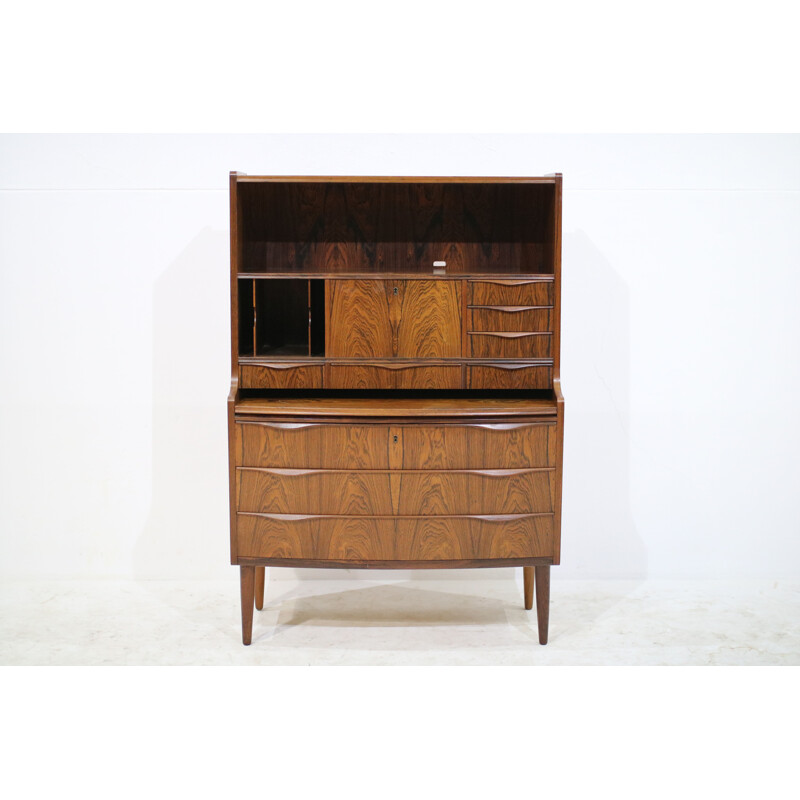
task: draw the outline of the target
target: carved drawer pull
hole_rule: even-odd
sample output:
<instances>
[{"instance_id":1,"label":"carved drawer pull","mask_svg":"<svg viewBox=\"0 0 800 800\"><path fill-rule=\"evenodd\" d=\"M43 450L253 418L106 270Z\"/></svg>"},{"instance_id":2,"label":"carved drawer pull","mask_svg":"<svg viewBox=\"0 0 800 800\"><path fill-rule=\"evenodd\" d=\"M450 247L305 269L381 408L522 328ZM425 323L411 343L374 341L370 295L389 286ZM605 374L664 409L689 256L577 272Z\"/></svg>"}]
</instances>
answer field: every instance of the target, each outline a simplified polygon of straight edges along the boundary
<instances>
[{"instance_id":1,"label":"carved drawer pull","mask_svg":"<svg viewBox=\"0 0 800 800\"><path fill-rule=\"evenodd\" d=\"M468 331L469 335L474 336L490 336L510 339L534 336L552 336L552 332L486 332Z\"/></svg>"},{"instance_id":2,"label":"carved drawer pull","mask_svg":"<svg viewBox=\"0 0 800 800\"><path fill-rule=\"evenodd\" d=\"M538 279L508 280L470 280L469 283L483 283L495 285L513 286L534 284L544 282L553 282L553 276L546 276Z\"/></svg>"},{"instance_id":3,"label":"carved drawer pull","mask_svg":"<svg viewBox=\"0 0 800 800\"><path fill-rule=\"evenodd\" d=\"M513 370L539 368L550 368L553 362L549 361L547 363L541 364L501 364L497 363L489 364L480 363L476 365L482 368L491 368L505 370Z\"/></svg>"},{"instance_id":4,"label":"carved drawer pull","mask_svg":"<svg viewBox=\"0 0 800 800\"><path fill-rule=\"evenodd\" d=\"M377 368L390 370L423 369L430 367L440 368L448 366L460 368L460 365L426 364L391 364L371 363L363 366L371 368ZM344 366L355 366L353 365L341 365Z\"/></svg>"},{"instance_id":5,"label":"carved drawer pull","mask_svg":"<svg viewBox=\"0 0 800 800\"><path fill-rule=\"evenodd\" d=\"M551 305L536 305L514 306L484 305L469 305L468 309L479 309L503 312L504 313L512 313L535 310L548 310L554 307Z\"/></svg>"},{"instance_id":6,"label":"carved drawer pull","mask_svg":"<svg viewBox=\"0 0 800 800\"><path fill-rule=\"evenodd\" d=\"M470 426L492 430L513 430L530 427L533 425L542 424L544 423L477 423L477 424Z\"/></svg>"},{"instance_id":7,"label":"carved drawer pull","mask_svg":"<svg viewBox=\"0 0 800 800\"><path fill-rule=\"evenodd\" d=\"M271 363L269 364L251 364L245 365L251 367L278 370L285 370L302 368L312 366L319 366L306 363Z\"/></svg>"},{"instance_id":8,"label":"carved drawer pull","mask_svg":"<svg viewBox=\"0 0 800 800\"><path fill-rule=\"evenodd\" d=\"M291 430L313 427L320 427L321 423L300 423L278 422L257 422L255 423L243 423L246 424L257 424L272 428Z\"/></svg>"}]
</instances>

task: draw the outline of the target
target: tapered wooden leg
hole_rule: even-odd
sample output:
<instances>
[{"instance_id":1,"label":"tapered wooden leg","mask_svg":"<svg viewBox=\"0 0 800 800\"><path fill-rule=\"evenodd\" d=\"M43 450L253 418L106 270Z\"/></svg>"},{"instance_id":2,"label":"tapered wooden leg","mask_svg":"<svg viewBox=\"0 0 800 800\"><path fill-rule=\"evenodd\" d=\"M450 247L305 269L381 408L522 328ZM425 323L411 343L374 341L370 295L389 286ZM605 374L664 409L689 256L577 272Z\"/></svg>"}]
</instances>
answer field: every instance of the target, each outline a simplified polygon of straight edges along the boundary
<instances>
[{"instance_id":1,"label":"tapered wooden leg","mask_svg":"<svg viewBox=\"0 0 800 800\"><path fill-rule=\"evenodd\" d=\"M263 607L265 586L265 567L261 566L255 566L255 608L262 611Z\"/></svg>"},{"instance_id":2,"label":"tapered wooden leg","mask_svg":"<svg viewBox=\"0 0 800 800\"><path fill-rule=\"evenodd\" d=\"M241 609L242 615L242 638L244 646L251 644L254 600L255 578L255 566L240 566Z\"/></svg>"},{"instance_id":3,"label":"tapered wooden leg","mask_svg":"<svg viewBox=\"0 0 800 800\"><path fill-rule=\"evenodd\" d=\"M526 610L532 609L533 605L534 575L534 567L523 567L524 597L524 606Z\"/></svg>"},{"instance_id":4,"label":"tapered wooden leg","mask_svg":"<svg viewBox=\"0 0 800 800\"><path fill-rule=\"evenodd\" d=\"M547 644L548 640L549 612L550 590L550 565L535 566L535 580L539 641L543 645Z\"/></svg>"}]
</instances>

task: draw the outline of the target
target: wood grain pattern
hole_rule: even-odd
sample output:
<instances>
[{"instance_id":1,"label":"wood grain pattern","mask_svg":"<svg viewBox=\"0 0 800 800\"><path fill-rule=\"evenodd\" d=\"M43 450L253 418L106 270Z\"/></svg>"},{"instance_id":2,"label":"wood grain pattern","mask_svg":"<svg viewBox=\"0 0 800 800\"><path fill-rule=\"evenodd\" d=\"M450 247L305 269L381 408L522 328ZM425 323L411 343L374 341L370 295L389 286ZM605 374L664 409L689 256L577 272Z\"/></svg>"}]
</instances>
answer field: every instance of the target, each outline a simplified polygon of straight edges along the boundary
<instances>
[{"instance_id":1,"label":"wood grain pattern","mask_svg":"<svg viewBox=\"0 0 800 800\"><path fill-rule=\"evenodd\" d=\"M547 307L523 306L468 306L468 330L473 331L551 331L551 309Z\"/></svg>"},{"instance_id":2,"label":"wood grain pattern","mask_svg":"<svg viewBox=\"0 0 800 800\"><path fill-rule=\"evenodd\" d=\"M364 280L332 280L328 293L330 305L329 317L331 330L327 355L331 357L364 358L435 358L456 357L460 355L461 316L460 311L461 285L457 282L410 280L388 281Z\"/></svg>"},{"instance_id":3,"label":"wood grain pattern","mask_svg":"<svg viewBox=\"0 0 800 800\"><path fill-rule=\"evenodd\" d=\"M404 426L402 430L402 468L406 470L508 469L553 467L550 439L555 433L555 426L551 424L527 423L488 424L439 426Z\"/></svg>"},{"instance_id":4,"label":"wood grain pattern","mask_svg":"<svg viewBox=\"0 0 800 800\"><path fill-rule=\"evenodd\" d=\"M322 468L355 470L388 468L388 427L364 425L329 425L294 423L238 423L236 434L236 463L241 466L292 468Z\"/></svg>"},{"instance_id":5,"label":"wood grain pattern","mask_svg":"<svg viewBox=\"0 0 800 800\"><path fill-rule=\"evenodd\" d=\"M469 389L513 390L522 389L546 389L550 387L552 380L552 366L533 366L518 363L508 365L492 364L468 365L466 369L466 384Z\"/></svg>"},{"instance_id":6,"label":"wood grain pattern","mask_svg":"<svg viewBox=\"0 0 800 800\"><path fill-rule=\"evenodd\" d=\"M246 558L324 559L345 560L456 560L461 559L550 557L553 549L553 519L551 515L492 518L486 517L404 518L378 518L370 517L338 518L325 517L283 518L239 514L239 551Z\"/></svg>"},{"instance_id":7,"label":"wood grain pattern","mask_svg":"<svg viewBox=\"0 0 800 800\"><path fill-rule=\"evenodd\" d=\"M238 512L364 516L446 516L451 515L553 513L554 468L468 471L366 471L286 470L239 468L237 479Z\"/></svg>"},{"instance_id":8,"label":"wood grain pattern","mask_svg":"<svg viewBox=\"0 0 800 800\"><path fill-rule=\"evenodd\" d=\"M552 351L552 337L551 333L535 332L500 332L469 332L470 346L470 356L480 358L524 358L529 359L550 358Z\"/></svg>"},{"instance_id":9,"label":"wood grain pattern","mask_svg":"<svg viewBox=\"0 0 800 800\"><path fill-rule=\"evenodd\" d=\"M466 425L372 425L297 423L238 423L235 442L236 463L240 466L270 468L362 470L400 469L405 470L523 469L554 467L556 450L553 442L557 426L553 423L493 423Z\"/></svg>"},{"instance_id":10,"label":"wood grain pattern","mask_svg":"<svg viewBox=\"0 0 800 800\"><path fill-rule=\"evenodd\" d=\"M372 364L352 364L348 365L330 364L327 388L336 389L461 389L462 377L461 366L456 364L444 365Z\"/></svg>"},{"instance_id":11,"label":"wood grain pattern","mask_svg":"<svg viewBox=\"0 0 800 800\"><path fill-rule=\"evenodd\" d=\"M543 306L553 305L554 294L552 281L506 281L470 280L469 284L471 293L469 300L469 305L518 306Z\"/></svg>"},{"instance_id":12,"label":"wood grain pattern","mask_svg":"<svg viewBox=\"0 0 800 800\"><path fill-rule=\"evenodd\" d=\"M276 363L271 364L257 365L241 365L239 381L241 388L248 389L279 389L283 388L302 389L310 389L323 388L323 370L322 366L286 362Z\"/></svg>"}]
</instances>

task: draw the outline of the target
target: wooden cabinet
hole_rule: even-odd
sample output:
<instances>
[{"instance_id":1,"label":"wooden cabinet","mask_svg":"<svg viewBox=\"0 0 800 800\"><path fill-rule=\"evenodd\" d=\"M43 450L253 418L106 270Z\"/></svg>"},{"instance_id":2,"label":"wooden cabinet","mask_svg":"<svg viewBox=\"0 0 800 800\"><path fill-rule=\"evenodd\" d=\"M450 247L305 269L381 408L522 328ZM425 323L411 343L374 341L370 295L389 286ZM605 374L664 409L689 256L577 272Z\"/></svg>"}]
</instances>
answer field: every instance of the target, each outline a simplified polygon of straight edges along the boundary
<instances>
[{"instance_id":1,"label":"wooden cabinet","mask_svg":"<svg viewBox=\"0 0 800 800\"><path fill-rule=\"evenodd\" d=\"M231 561L240 568L243 642L251 643L253 607L262 608L265 567L294 566L379 568L523 567L525 608L531 608L535 584L540 642L547 643L550 565L559 564L564 404L560 389L561 178L300 178L254 177L231 173L231 285L232 385L228 403Z\"/></svg>"}]
</instances>

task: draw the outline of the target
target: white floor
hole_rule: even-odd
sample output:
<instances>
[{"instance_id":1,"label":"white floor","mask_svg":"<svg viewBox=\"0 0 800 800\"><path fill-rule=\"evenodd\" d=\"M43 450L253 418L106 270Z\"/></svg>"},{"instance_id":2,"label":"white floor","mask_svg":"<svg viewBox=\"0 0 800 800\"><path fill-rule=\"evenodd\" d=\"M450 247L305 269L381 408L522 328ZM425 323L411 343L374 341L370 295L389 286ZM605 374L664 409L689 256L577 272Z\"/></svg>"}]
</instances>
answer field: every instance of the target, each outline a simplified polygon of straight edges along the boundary
<instances>
[{"instance_id":1,"label":"white floor","mask_svg":"<svg viewBox=\"0 0 800 800\"><path fill-rule=\"evenodd\" d=\"M535 613L523 610L520 577L510 571L507 579L388 581L351 578L268 582L265 609L255 613L252 646L241 645L237 581L132 581L10 582L0 589L0 664L57 665L131 664L336 665L342 664L499 665L718 665L800 665L800 583L773 582L659 581L563 581L553 578L549 645L538 645Z\"/></svg>"}]
</instances>

